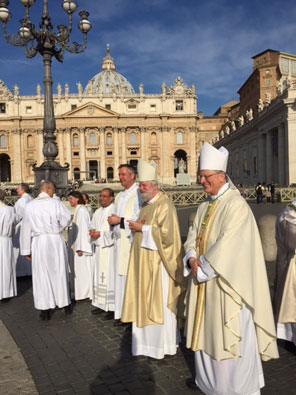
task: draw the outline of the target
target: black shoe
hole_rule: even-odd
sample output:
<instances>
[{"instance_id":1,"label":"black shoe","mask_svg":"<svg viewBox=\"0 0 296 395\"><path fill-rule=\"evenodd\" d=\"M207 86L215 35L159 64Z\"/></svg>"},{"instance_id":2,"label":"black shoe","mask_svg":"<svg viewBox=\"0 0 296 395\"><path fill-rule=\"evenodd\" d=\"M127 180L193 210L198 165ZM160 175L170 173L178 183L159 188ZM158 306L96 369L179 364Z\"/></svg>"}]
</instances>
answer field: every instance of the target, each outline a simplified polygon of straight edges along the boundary
<instances>
[{"instance_id":1,"label":"black shoe","mask_svg":"<svg viewBox=\"0 0 296 395\"><path fill-rule=\"evenodd\" d=\"M187 387L188 387L193 390L199 390L200 392L200 389L195 382L195 380L191 378L187 378L189 379L186 379L186 383Z\"/></svg>"},{"instance_id":2,"label":"black shoe","mask_svg":"<svg viewBox=\"0 0 296 395\"><path fill-rule=\"evenodd\" d=\"M51 318L51 313L50 309L46 310L41 310L40 315L40 317L43 321L48 320L48 322Z\"/></svg>"},{"instance_id":3,"label":"black shoe","mask_svg":"<svg viewBox=\"0 0 296 395\"><path fill-rule=\"evenodd\" d=\"M48 321L51 319L52 315L50 308L49 310L48 308L46 317Z\"/></svg>"},{"instance_id":4,"label":"black shoe","mask_svg":"<svg viewBox=\"0 0 296 395\"><path fill-rule=\"evenodd\" d=\"M105 314L102 318L103 321L108 321L113 319L114 317L114 313L112 312L107 312L107 314Z\"/></svg>"},{"instance_id":5,"label":"black shoe","mask_svg":"<svg viewBox=\"0 0 296 395\"><path fill-rule=\"evenodd\" d=\"M41 310L40 315L40 317L42 320L46 320L47 312L47 310Z\"/></svg>"},{"instance_id":6,"label":"black shoe","mask_svg":"<svg viewBox=\"0 0 296 395\"><path fill-rule=\"evenodd\" d=\"M123 321L122 323L120 319L115 319L114 324L115 327L123 326L124 325Z\"/></svg>"},{"instance_id":7,"label":"black shoe","mask_svg":"<svg viewBox=\"0 0 296 395\"><path fill-rule=\"evenodd\" d=\"M70 303L69 305L64 307L64 311L66 315L68 315L72 314L72 306Z\"/></svg>"},{"instance_id":8,"label":"black shoe","mask_svg":"<svg viewBox=\"0 0 296 395\"><path fill-rule=\"evenodd\" d=\"M96 309L91 310L91 313L94 315L98 315L104 313L104 310L103 310L99 308L94 308Z\"/></svg>"}]
</instances>

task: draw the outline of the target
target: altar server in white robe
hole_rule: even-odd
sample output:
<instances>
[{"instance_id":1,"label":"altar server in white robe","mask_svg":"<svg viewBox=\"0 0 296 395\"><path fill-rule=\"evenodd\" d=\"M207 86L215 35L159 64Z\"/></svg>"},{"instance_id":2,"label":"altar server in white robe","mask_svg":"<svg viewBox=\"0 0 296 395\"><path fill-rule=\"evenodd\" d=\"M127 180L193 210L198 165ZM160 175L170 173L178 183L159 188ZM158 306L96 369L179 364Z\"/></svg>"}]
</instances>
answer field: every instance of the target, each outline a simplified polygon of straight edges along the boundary
<instances>
[{"instance_id":1,"label":"altar server in white robe","mask_svg":"<svg viewBox=\"0 0 296 395\"><path fill-rule=\"evenodd\" d=\"M15 223L15 219L14 208L4 205L5 192L2 190L0 190L0 300L5 301L12 297L17 295L16 278L15 265L15 261L13 252L12 239L12 235L14 228Z\"/></svg>"},{"instance_id":2,"label":"altar server in white robe","mask_svg":"<svg viewBox=\"0 0 296 395\"><path fill-rule=\"evenodd\" d=\"M162 359L166 355L175 355L180 338L177 326L178 302L185 290L185 282L183 276L183 268L181 254L181 241L177 217L175 208L166 195L158 190L157 177L157 171L155 167L140 159L138 163L139 188L143 203L137 221L129 221L130 228L134 233L126 284L124 302L121 321L126 322L132 322L132 354L149 356L153 358Z\"/></svg>"},{"instance_id":3,"label":"altar server in white robe","mask_svg":"<svg viewBox=\"0 0 296 395\"><path fill-rule=\"evenodd\" d=\"M92 310L92 314L99 314L102 312L114 312L114 245L113 230L106 219L114 212L114 194L113 190L109 188L105 188L100 192L99 201L101 207L96 210L93 216L90 234L92 239L93 253L92 260L93 280L92 287L93 285L92 305L97 309Z\"/></svg>"},{"instance_id":4,"label":"altar server in white robe","mask_svg":"<svg viewBox=\"0 0 296 395\"><path fill-rule=\"evenodd\" d=\"M264 380L261 359L265 361L278 356L274 323L266 271L260 238L255 219L247 203L226 175L228 152L223 146L218 150L206 142L200 151L200 182L204 190L209 196L198 208L193 224L190 228L185 246L184 274L189 275L188 290L186 304L186 345L195 352L195 379L187 379L187 385L193 389L199 389L206 394L240 394L249 395L260 394L260 390L264 385Z\"/></svg>"},{"instance_id":5,"label":"altar server in white robe","mask_svg":"<svg viewBox=\"0 0 296 395\"><path fill-rule=\"evenodd\" d=\"M68 200L70 204L75 210L71 225L69 229L68 240L68 246L69 260L71 275L71 284L74 285L74 294L75 300L82 300L88 298L92 299L92 277L91 260L92 252L91 239L88 231L91 229L90 215L87 209L84 205L84 201L81 193L77 191L71 191L68 196Z\"/></svg>"},{"instance_id":6,"label":"altar server in white robe","mask_svg":"<svg viewBox=\"0 0 296 395\"><path fill-rule=\"evenodd\" d=\"M296 347L296 198L289 205L281 211L277 217L276 224L277 258L277 262L275 284L274 306L275 310L275 318L277 325L277 336L278 338L293 342Z\"/></svg>"},{"instance_id":7,"label":"altar server in white robe","mask_svg":"<svg viewBox=\"0 0 296 395\"><path fill-rule=\"evenodd\" d=\"M39 195L27 205L23 219L20 238L21 254L32 260L32 276L34 305L36 309L41 310L40 317L44 320L49 320L51 317L50 309L66 307L70 305L68 269L68 263L67 252L65 242L61 234L69 224L71 219L70 213L62 203L58 200L53 198L55 188L52 182L42 181L39 187ZM71 311L66 309L66 313Z\"/></svg>"},{"instance_id":8,"label":"altar server in white robe","mask_svg":"<svg viewBox=\"0 0 296 395\"><path fill-rule=\"evenodd\" d=\"M14 253L16 262L16 277L28 276L32 276L32 266L30 261L20 254L20 239L21 225L24 214L25 209L27 205L33 198L29 195L29 186L25 183L20 183L17 188L17 194L21 197L17 201L14 206L16 218L16 223L17 223L13 240Z\"/></svg>"},{"instance_id":9,"label":"altar server in white robe","mask_svg":"<svg viewBox=\"0 0 296 395\"><path fill-rule=\"evenodd\" d=\"M126 279L132 239L132 233L127 220L137 220L141 203L140 193L137 184L135 183L136 171L130 164L123 164L119 166L119 177L121 184L125 189L116 196L115 201L115 213L108 218L108 223L114 226L115 248L115 309L114 316L115 320L114 325L119 327L123 323L120 321L122 310Z\"/></svg>"}]
</instances>

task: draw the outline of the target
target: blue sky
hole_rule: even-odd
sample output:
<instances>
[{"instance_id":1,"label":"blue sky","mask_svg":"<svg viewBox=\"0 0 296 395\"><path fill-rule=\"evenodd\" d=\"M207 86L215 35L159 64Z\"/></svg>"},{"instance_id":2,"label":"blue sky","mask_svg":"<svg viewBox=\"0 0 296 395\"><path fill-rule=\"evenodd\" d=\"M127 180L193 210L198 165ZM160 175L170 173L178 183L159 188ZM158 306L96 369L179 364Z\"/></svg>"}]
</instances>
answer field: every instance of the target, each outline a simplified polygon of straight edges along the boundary
<instances>
[{"instance_id":1,"label":"blue sky","mask_svg":"<svg viewBox=\"0 0 296 395\"><path fill-rule=\"evenodd\" d=\"M79 7L74 16L72 39L81 42L80 32L76 29L79 19L78 12L83 9L89 11L93 27L88 36L88 46L84 54L77 55L66 53L62 65L53 59L52 73L54 82L53 89L54 93L58 83L69 83L71 93L77 92L76 82L81 82L84 88L90 78L100 71L102 59L105 55L107 42L110 44L111 54L115 61L117 70L129 80L137 93L139 84L143 82L145 93L159 93L163 81L170 87L179 75L188 86L195 85L198 97L197 110L211 116L218 107L234 98L238 98L237 91L252 72L252 57L268 48L296 54L296 0L182 0L77 0ZM11 90L15 82L19 86L21 95L34 94L38 82L42 85L43 75L42 58L38 55L33 59L26 59L23 48L8 46L0 32L0 77ZM10 9L13 18L7 24L8 33L13 34L17 32L19 21L24 15L23 7L19 1L11 0ZM67 17L61 6L62 0L50 0L49 11L54 26L67 23ZM39 25L43 1L37 0L31 8L31 20L35 25Z\"/></svg>"}]
</instances>

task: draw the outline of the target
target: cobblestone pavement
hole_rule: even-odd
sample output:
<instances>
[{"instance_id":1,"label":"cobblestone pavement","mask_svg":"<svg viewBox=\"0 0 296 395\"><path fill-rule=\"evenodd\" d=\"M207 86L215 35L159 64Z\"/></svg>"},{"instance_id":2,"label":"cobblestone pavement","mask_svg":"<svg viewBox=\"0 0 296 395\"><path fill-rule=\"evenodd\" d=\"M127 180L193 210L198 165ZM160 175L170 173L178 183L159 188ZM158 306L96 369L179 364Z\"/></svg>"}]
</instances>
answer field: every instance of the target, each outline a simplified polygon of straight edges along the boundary
<instances>
[{"instance_id":1,"label":"cobblestone pavement","mask_svg":"<svg viewBox=\"0 0 296 395\"><path fill-rule=\"evenodd\" d=\"M104 315L92 316L90 302L76 302L72 316L65 315L63 310L56 310L50 321L40 321L38 310L34 310L31 282L30 278L18 279L18 297L0 305L0 328L0 340L6 333L7 341L0 341L0 394L34 394L34 383L39 394L115 394L122 395L179 394L202 393L190 390L185 386L185 379L194 373L193 353L185 348L183 338L177 355L160 360L143 357L132 357L130 352L131 344L131 335L129 327L114 327L113 320L106 320ZM279 341L280 359L263 363L266 385L260 393L286 395L295 394L296 382L296 350L289 342ZM16 357L18 347L21 353ZM9 331L11 338L7 334L5 327ZM7 346L4 354L2 346ZM26 367L30 370L25 375ZM30 378L30 373L34 382Z\"/></svg>"}]
</instances>

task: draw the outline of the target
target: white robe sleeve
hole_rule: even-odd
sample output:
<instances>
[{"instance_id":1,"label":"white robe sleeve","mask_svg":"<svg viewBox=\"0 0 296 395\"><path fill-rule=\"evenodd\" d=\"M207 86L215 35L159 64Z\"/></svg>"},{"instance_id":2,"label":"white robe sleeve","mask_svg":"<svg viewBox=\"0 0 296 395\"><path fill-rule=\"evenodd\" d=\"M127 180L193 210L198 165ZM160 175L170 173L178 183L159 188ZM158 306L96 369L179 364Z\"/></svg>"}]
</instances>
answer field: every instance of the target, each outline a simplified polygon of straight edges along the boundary
<instances>
[{"instance_id":1,"label":"white robe sleeve","mask_svg":"<svg viewBox=\"0 0 296 395\"><path fill-rule=\"evenodd\" d=\"M218 276L207 261L206 260L203 255L199 257L200 262L202 263L202 267L198 267L197 274L197 278L198 282L203 282L208 281ZM186 277L190 274L191 270L187 265L188 259L192 257L196 259L196 251L194 250L189 250L183 259L183 263L184 267L183 273L184 277Z\"/></svg>"},{"instance_id":2,"label":"white robe sleeve","mask_svg":"<svg viewBox=\"0 0 296 395\"><path fill-rule=\"evenodd\" d=\"M99 246L103 248L112 246L114 244L113 233L112 231L101 231L100 233L100 237L97 239L98 243Z\"/></svg>"},{"instance_id":3,"label":"white robe sleeve","mask_svg":"<svg viewBox=\"0 0 296 395\"><path fill-rule=\"evenodd\" d=\"M71 214L69 210L65 207L63 203L59 201L60 202L59 207L60 210L59 215L59 221L60 231L63 231L70 225L71 221Z\"/></svg>"},{"instance_id":4,"label":"white robe sleeve","mask_svg":"<svg viewBox=\"0 0 296 395\"><path fill-rule=\"evenodd\" d=\"M27 215L27 214L26 210L23 218L20 235L20 254L23 255L31 255L31 225Z\"/></svg>"},{"instance_id":5,"label":"white robe sleeve","mask_svg":"<svg viewBox=\"0 0 296 395\"><path fill-rule=\"evenodd\" d=\"M89 233L90 225L90 219L88 211L81 208L78 213L77 218L77 224L78 230L77 237L75 241L75 251L82 251L84 256L85 255L92 255L92 250L91 246Z\"/></svg>"},{"instance_id":6,"label":"white robe sleeve","mask_svg":"<svg viewBox=\"0 0 296 395\"><path fill-rule=\"evenodd\" d=\"M143 233L141 247L155 251L159 250L158 249L154 241L152 234L152 226L150 225L143 225L142 230L142 235Z\"/></svg>"},{"instance_id":7,"label":"white robe sleeve","mask_svg":"<svg viewBox=\"0 0 296 395\"><path fill-rule=\"evenodd\" d=\"M197 275L197 279L199 282L203 282L208 281L218 276L217 274L206 260L203 255L199 257L200 262L202 263L202 267L198 267Z\"/></svg>"}]
</instances>

